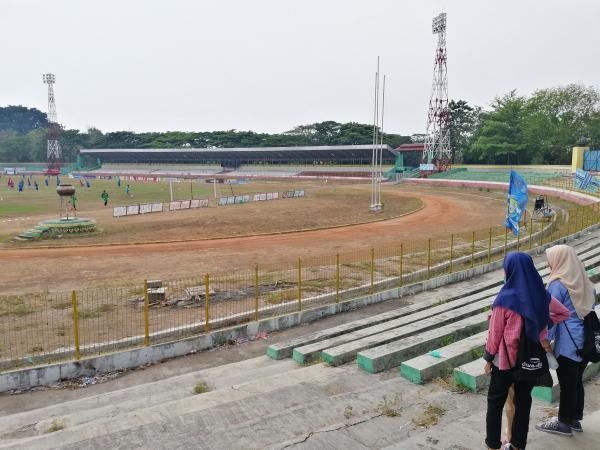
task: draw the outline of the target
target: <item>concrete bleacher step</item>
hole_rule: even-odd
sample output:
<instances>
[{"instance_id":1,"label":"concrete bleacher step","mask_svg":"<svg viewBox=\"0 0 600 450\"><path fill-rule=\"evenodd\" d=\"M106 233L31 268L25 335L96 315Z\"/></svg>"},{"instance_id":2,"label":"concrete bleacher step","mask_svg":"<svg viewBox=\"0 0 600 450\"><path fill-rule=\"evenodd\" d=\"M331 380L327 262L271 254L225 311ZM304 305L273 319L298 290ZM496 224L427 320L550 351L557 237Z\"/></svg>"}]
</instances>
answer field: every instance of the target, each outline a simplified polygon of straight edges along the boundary
<instances>
[{"instance_id":1,"label":"concrete bleacher step","mask_svg":"<svg viewBox=\"0 0 600 450\"><path fill-rule=\"evenodd\" d=\"M489 308L491 303L489 297L474 303L465 305L459 308L440 312L434 316L416 322L412 322L403 326L396 327L380 333L374 334L348 341L339 345L329 347L321 351L321 359L331 365L337 366L354 360L359 352L378 346L386 344L406 338L443 325L458 321L465 318L478 314Z\"/></svg>"},{"instance_id":2,"label":"concrete bleacher step","mask_svg":"<svg viewBox=\"0 0 600 450\"><path fill-rule=\"evenodd\" d=\"M282 410L287 403L293 402L293 397L290 393L298 386L309 385L335 384L342 372L319 365L300 367L290 362L284 362L296 367L285 374L277 373L248 379L244 382L229 386L223 386L199 395L189 393L186 397L173 400L166 400L147 406L140 404L138 408L120 411L117 407L111 416L100 410L93 410L94 417L84 423L73 422L77 415L48 417L40 426L39 434L18 439L12 437L0 438L0 448L14 447L30 449L43 449L70 446L74 448L87 448L86 441L111 436L117 436L121 433L130 432L146 425L160 426L167 421L182 420L191 415L204 411L215 410L219 411L219 420L210 426L214 429L222 429L223 434L227 434L227 426L231 427L234 419L238 421L255 422L257 419L251 409L243 410L244 405L251 404L264 409L264 399L270 399L269 410ZM59 432L51 433L45 432L55 418L61 420L65 428ZM360 388L355 382L345 388L351 391ZM277 395L282 391L287 392L286 397L282 398ZM140 395L142 400L149 399L147 395ZM119 442L122 448L129 448L126 444ZM224 417L224 413L229 414L230 422ZM246 374L237 371L238 378ZM109 444L106 448L115 448ZM100 399L101 395L92 398Z\"/></svg>"},{"instance_id":3,"label":"concrete bleacher step","mask_svg":"<svg viewBox=\"0 0 600 450\"><path fill-rule=\"evenodd\" d=\"M359 330L425 310L430 307L437 305L440 301L432 299L424 299L412 305L335 327L269 346L267 350L267 355L272 358L279 359L295 356L296 362L305 363L314 359L322 349L346 342L353 337L341 337L335 341L331 339ZM577 244L575 248L580 255L600 255L600 239L593 236ZM494 281L475 286L468 296L483 294L493 295L499 291L501 285L500 281ZM549 271L546 262L536 265L542 276L547 275ZM465 293L459 293L458 295L450 296L442 301L451 302L465 297ZM332 340L321 345L317 344L305 349L298 348L325 341ZM296 353L293 349L299 349Z\"/></svg>"},{"instance_id":4,"label":"concrete bleacher step","mask_svg":"<svg viewBox=\"0 0 600 450\"><path fill-rule=\"evenodd\" d=\"M282 342L270 345L267 349L267 356L276 359L282 359L292 356L294 349L300 347L327 340L341 335L373 326L392 320L407 316L411 314L420 312L429 308L467 298L464 292L461 292L456 295L445 296L442 298L433 298L420 300L411 305L406 306L390 311L358 320ZM480 298L493 295L498 291L501 283L497 281L472 290L468 296L476 300L475 294L479 294Z\"/></svg>"},{"instance_id":5,"label":"concrete bleacher step","mask_svg":"<svg viewBox=\"0 0 600 450\"><path fill-rule=\"evenodd\" d=\"M415 335L387 344L378 346L359 352L356 357L358 366L369 373L376 373L400 366L402 362L438 347L450 338L458 340L483 331L487 328L488 318L488 312L479 314Z\"/></svg>"},{"instance_id":6,"label":"concrete bleacher step","mask_svg":"<svg viewBox=\"0 0 600 450\"><path fill-rule=\"evenodd\" d=\"M551 371L553 382L553 387L547 387L535 386L532 392L532 397L551 403L555 402L559 399L560 391L556 371L552 370ZM587 381L599 373L600 373L600 362L598 363L589 363L583 373L583 381Z\"/></svg>"},{"instance_id":7,"label":"concrete bleacher step","mask_svg":"<svg viewBox=\"0 0 600 450\"><path fill-rule=\"evenodd\" d=\"M435 350L441 356L434 356L430 353L424 354L403 362L400 367L400 373L402 377L416 384L422 384L438 377L442 377L452 372L455 367L480 358L483 351L488 331L484 331Z\"/></svg>"},{"instance_id":8,"label":"concrete bleacher step","mask_svg":"<svg viewBox=\"0 0 600 450\"><path fill-rule=\"evenodd\" d=\"M372 342L385 343L406 336L433 328L440 325L481 311L491 304L490 298L496 293L485 291L448 303L443 303L409 315L372 326L360 329L356 331L295 348L293 352L293 359L299 363L307 363L319 358L333 365L339 365L353 360L358 351L369 347Z\"/></svg>"},{"instance_id":9,"label":"concrete bleacher step","mask_svg":"<svg viewBox=\"0 0 600 450\"><path fill-rule=\"evenodd\" d=\"M274 361L264 356L197 371L149 383L145 383L120 390L55 404L46 407L7 416L0 417L0 442L4 440L3 436L15 430L33 425L42 432L48 427L50 422L56 418L63 420L71 427L90 423L105 417L113 417L156 405L192 397L192 390L197 382L202 381L208 385L211 391L222 389L228 389L255 380L260 380L269 377L285 377L291 372L302 368L291 361Z\"/></svg>"},{"instance_id":10,"label":"concrete bleacher step","mask_svg":"<svg viewBox=\"0 0 600 450\"><path fill-rule=\"evenodd\" d=\"M485 374L484 370L485 360L480 358L455 368L453 372L453 377L456 384L466 387L472 392L476 392L487 387L489 384L489 376Z\"/></svg>"}]
</instances>

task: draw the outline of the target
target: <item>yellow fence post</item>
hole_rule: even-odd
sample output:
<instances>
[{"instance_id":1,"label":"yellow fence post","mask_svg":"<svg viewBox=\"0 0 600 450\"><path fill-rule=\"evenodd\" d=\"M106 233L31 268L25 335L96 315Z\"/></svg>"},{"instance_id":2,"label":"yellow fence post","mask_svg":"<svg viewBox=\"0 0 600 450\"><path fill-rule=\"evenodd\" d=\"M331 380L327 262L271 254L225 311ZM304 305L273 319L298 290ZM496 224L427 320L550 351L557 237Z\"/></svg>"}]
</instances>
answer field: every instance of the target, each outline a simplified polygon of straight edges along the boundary
<instances>
[{"instance_id":1,"label":"yellow fence post","mask_svg":"<svg viewBox=\"0 0 600 450\"><path fill-rule=\"evenodd\" d=\"M79 335L78 312L78 307L76 291L72 290L72 295L73 320L74 339L75 359L80 361L80 340Z\"/></svg>"},{"instance_id":2,"label":"yellow fence post","mask_svg":"<svg viewBox=\"0 0 600 450\"><path fill-rule=\"evenodd\" d=\"M567 237L570 233L570 228L572 216L571 211L568 211L568 214L566 219L567 221Z\"/></svg>"},{"instance_id":3,"label":"yellow fence post","mask_svg":"<svg viewBox=\"0 0 600 450\"><path fill-rule=\"evenodd\" d=\"M371 268L370 287L370 293L373 294L374 290L374 273L375 269L374 266L375 262L374 253L374 248L371 248Z\"/></svg>"},{"instance_id":4,"label":"yellow fence post","mask_svg":"<svg viewBox=\"0 0 600 450\"><path fill-rule=\"evenodd\" d=\"M404 286L403 285L403 245L401 242L400 247L400 287Z\"/></svg>"},{"instance_id":5,"label":"yellow fence post","mask_svg":"<svg viewBox=\"0 0 600 450\"><path fill-rule=\"evenodd\" d=\"M532 240L533 224L533 217L531 217L530 222L529 239L529 249L532 249L532 244L533 244Z\"/></svg>"},{"instance_id":6,"label":"yellow fence post","mask_svg":"<svg viewBox=\"0 0 600 450\"><path fill-rule=\"evenodd\" d=\"M508 229L509 228L505 227L505 232L504 249L504 257L506 257L507 249L507 243L508 233Z\"/></svg>"},{"instance_id":7,"label":"yellow fence post","mask_svg":"<svg viewBox=\"0 0 600 450\"><path fill-rule=\"evenodd\" d=\"M428 255L427 270L427 274L429 280L431 277L431 239L428 239Z\"/></svg>"},{"instance_id":8,"label":"yellow fence post","mask_svg":"<svg viewBox=\"0 0 600 450\"><path fill-rule=\"evenodd\" d=\"M454 236L455 235L451 234L450 246L449 265L449 273L452 273L453 267L453 252L454 240Z\"/></svg>"},{"instance_id":9,"label":"yellow fence post","mask_svg":"<svg viewBox=\"0 0 600 450\"><path fill-rule=\"evenodd\" d=\"M149 304L148 287L147 280L144 280L144 346L150 346L149 327Z\"/></svg>"},{"instance_id":10,"label":"yellow fence post","mask_svg":"<svg viewBox=\"0 0 600 450\"><path fill-rule=\"evenodd\" d=\"M259 284L259 273L258 264L256 264L255 267L255 321L259 321L259 297L260 293Z\"/></svg>"},{"instance_id":11,"label":"yellow fence post","mask_svg":"<svg viewBox=\"0 0 600 450\"><path fill-rule=\"evenodd\" d=\"M472 245L471 262L471 268L475 267L474 266L474 260L475 242L475 231L473 231L472 234Z\"/></svg>"},{"instance_id":12,"label":"yellow fence post","mask_svg":"<svg viewBox=\"0 0 600 450\"><path fill-rule=\"evenodd\" d=\"M205 316L205 320L204 329L205 333L208 333L210 328L209 325L209 274L205 274L205 310L204 314Z\"/></svg>"},{"instance_id":13,"label":"yellow fence post","mask_svg":"<svg viewBox=\"0 0 600 450\"><path fill-rule=\"evenodd\" d=\"M492 238L492 229L490 226L489 232L488 251L488 264L491 263L491 256Z\"/></svg>"},{"instance_id":14,"label":"yellow fence post","mask_svg":"<svg viewBox=\"0 0 600 450\"><path fill-rule=\"evenodd\" d=\"M340 257L339 252L336 256L336 303L339 303L340 299Z\"/></svg>"},{"instance_id":15,"label":"yellow fence post","mask_svg":"<svg viewBox=\"0 0 600 450\"><path fill-rule=\"evenodd\" d=\"M301 311L302 309L302 273L301 258L298 258L298 310Z\"/></svg>"}]
</instances>

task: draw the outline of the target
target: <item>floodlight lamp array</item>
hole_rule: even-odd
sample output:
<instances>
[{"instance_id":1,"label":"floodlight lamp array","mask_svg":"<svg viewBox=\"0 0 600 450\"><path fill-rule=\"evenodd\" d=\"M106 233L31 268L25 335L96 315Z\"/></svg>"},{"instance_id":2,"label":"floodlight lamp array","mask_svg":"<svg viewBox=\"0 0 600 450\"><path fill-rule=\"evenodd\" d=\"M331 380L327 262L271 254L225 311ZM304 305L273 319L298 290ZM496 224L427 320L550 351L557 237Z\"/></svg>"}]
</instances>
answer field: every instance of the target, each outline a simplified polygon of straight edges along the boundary
<instances>
[{"instance_id":1,"label":"floodlight lamp array","mask_svg":"<svg viewBox=\"0 0 600 450\"><path fill-rule=\"evenodd\" d=\"M49 73L45 74L43 74L43 82L46 84L54 84L55 82L55 74Z\"/></svg>"},{"instance_id":2,"label":"floodlight lamp array","mask_svg":"<svg viewBox=\"0 0 600 450\"><path fill-rule=\"evenodd\" d=\"M445 31L446 27L446 13L440 13L439 15L433 18L432 23L432 32L433 34L437 34L442 32Z\"/></svg>"}]
</instances>

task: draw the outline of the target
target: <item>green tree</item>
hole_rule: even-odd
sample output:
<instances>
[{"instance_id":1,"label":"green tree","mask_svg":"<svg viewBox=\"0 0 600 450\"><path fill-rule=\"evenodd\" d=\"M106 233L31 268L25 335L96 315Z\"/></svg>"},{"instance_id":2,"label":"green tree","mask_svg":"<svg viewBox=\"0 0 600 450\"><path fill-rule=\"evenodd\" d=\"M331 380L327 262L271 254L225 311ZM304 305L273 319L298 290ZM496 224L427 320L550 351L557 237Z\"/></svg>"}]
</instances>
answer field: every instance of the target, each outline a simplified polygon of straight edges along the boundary
<instances>
[{"instance_id":1,"label":"green tree","mask_svg":"<svg viewBox=\"0 0 600 450\"><path fill-rule=\"evenodd\" d=\"M462 100L455 101L453 100L449 102L449 120L450 146L452 153L452 163L460 163L464 159L463 155L470 145L473 137L480 125L481 111L481 107L471 107L466 101Z\"/></svg>"},{"instance_id":2,"label":"green tree","mask_svg":"<svg viewBox=\"0 0 600 450\"><path fill-rule=\"evenodd\" d=\"M465 162L473 163L528 164L531 160L531 152L523 138L523 124L526 113L526 99L518 95L514 90L507 94L496 98L492 104L492 110L482 114L482 124L473 137L473 142L465 156Z\"/></svg>"}]
</instances>

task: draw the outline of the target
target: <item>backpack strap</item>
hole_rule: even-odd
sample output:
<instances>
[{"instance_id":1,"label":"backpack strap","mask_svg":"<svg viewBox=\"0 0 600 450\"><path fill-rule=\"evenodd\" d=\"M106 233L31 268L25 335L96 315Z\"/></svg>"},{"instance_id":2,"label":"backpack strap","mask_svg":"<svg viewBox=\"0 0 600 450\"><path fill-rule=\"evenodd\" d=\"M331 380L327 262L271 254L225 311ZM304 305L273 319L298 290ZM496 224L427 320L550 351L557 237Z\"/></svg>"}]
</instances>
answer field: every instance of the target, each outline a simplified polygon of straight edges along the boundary
<instances>
[{"instance_id":1,"label":"backpack strap","mask_svg":"<svg viewBox=\"0 0 600 450\"><path fill-rule=\"evenodd\" d=\"M502 341L505 349L506 355L509 365L509 369L512 369L513 367L510 360L510 356L507 347L504 337L503 335L502 337Z\"/></svg>"},{"instance_id":2,"label":"backpack strap","mask_svg":"<svg viewBox=\"0 0 600 450\"><path fill-rule=\"evenodd\" d=\"M581 350L577 345L574 340L566 323L566 321L562 322L562 323L565 327L570 338L573 344L577 351L578 352L582 351Z\"/></svg>"}]
</instances>

